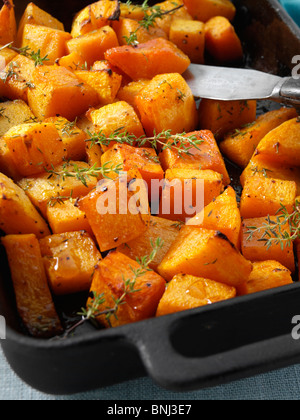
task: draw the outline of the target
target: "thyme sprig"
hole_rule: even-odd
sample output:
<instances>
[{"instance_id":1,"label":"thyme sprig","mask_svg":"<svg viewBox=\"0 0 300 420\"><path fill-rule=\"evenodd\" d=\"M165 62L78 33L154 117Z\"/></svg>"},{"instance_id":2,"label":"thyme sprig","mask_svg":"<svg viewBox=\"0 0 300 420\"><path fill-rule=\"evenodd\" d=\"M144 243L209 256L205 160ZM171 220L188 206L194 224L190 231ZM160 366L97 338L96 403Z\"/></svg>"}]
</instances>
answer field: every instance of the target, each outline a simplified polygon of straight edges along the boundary
<instances>
[{"instance_id":1,"label":"thyme sprig","mask_svg":"<svg viewBox=\"0 0 300 420\"><path fill-rule=\"evenodd\" d=\"M292 246L293 241L300 238L300 201L296 201L296 203L294 207L294 211L290 214L285 206L281 204L281 207L277 213L276 220L272 219L269 215L266 219L265 223L261 227L250 226L246 227L248 228L247 235L248 233L247 241L252 240L253 236L259 234L263 235L257 241L263 242L268 250L273 245L280 245L282 250L286 247ZM285 228L289 226L288 230Z\"/></svg>"},{"instance_id":2,"label":"thyme sprig","mask_svg":"<svg viewBox=\"0 0 300 420\"><path fill-rule=\"evenodd\" d=\"M13 46L13 42L7 44L0 48L0 52L1 51L6 48L8 48L18 53L19 54L24 56L34 61L35 65L35 67L43 65L46 61L49 61L48 56L48 55L43 56L45 57L41 57L41 51L39 48L37 52L31 50L29 46L21 47L23 48L18 48Z\"/></svg>"},{"instance_id":3,"label":"thyme sprig","mask_svg":"<svg viewBox=\"0 0 300 420\"><path fill-rule=\"evenodd\" d=\"M118 174L122 171L123 165L118 165L114 166L111 162L107 162L102 166L98 168L96 164L91 167L80 167L77 163L71 162L65 162L60 170L58 170L52 165L51 169L44 168L49 175L48 180L55 176L56 177L62 178L63 181L68 178L75 178L83 183L84 186L88 187L88 182L93 178L97 178L102 177L108 179L112 179L108 176L112 173Z\"/></svg>"},{"instance_id":4,"label":"thyme sprig","mask_svg":"<svg viewBox=\"0 0 300 420\"><path fill-rule=\"evenodd\" d=\"M141 8L144 13L144 17L139 23L139 25L136 30L131 33L129 37L123 36L127 44L134 46L138 44L138 31L143 28L149 31L150 27L155 27L155 23L157 19L164 19L165 16L172 14L183 7L183 5L177 5L174 2L174 8L165 11L158 5L153 6L149 6L148 1L149 0L145 0L141 7ZM128 5L132 5L131 0L126 3Z\"/></svg>"},{"instance_id":5,"label":"thyme sprig","mask_svg":"<svg viewBox=\"0 0 300 420\"><path fill-rule=\"evenodd\" d=\"M153 271L148 267L154 260L158 252L163 246L163 242L161 238L157 238L155 242L151 241L152 252L148 255L136 260L140 267L136 268L130 267L133 276L126 279L123 274L123 290L121 296L118 298L111 296L115 306L104 309L99 309L107 302L107 298L104 293L100 293L92 292L92 297L85 308L81 308L81 311L77 315L81 316L81 320L65 332L63 337L65 338L70 335L70 333L88 321L94 321L101 316L105 316L107 322L111 327L111 317L118 319L118 311L122 305L126 304L126 299L128 296L139 292L141 290L136 288L137 280L147 273Z\"/></svg>"},{"instance_id":6,"label":"thyme sprig","mask_svg":"<svg viewBox=\"0 0 300 420\"><path fill-rule=\"evenodd\" d=\"M112 142L120 144L126 144L137 147L151 147L156 150L160 149L162 151L169 149L173 149L177 151L178 155L183 158L188 155L188 156L192 155L191 150L194 148L200 150L200 146L204 140L194 135L188 136L184 133L173 135L171 130L166 130L154 135L150 137L143 136L139 137L122 131L125 127L121 127L113 132L109 137L104 132L100 131L99 133L92 133L88 132L89 139L87 141L91 143L91 147L95 144L102 146L109 147Z\"/></svg>"}]
</instances>

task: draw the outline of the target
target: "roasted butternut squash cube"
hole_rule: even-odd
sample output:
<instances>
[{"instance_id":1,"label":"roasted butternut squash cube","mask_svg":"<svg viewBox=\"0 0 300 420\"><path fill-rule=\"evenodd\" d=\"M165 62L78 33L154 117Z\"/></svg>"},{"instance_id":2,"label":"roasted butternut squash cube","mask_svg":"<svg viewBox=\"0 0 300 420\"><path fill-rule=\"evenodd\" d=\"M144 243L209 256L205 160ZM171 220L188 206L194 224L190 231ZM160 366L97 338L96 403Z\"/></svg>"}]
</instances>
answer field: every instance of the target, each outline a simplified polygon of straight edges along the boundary
<instances>
[{"instance_id":1,"label":"roasted butternut squash cube","mask_svg":"<svg viewBox=\"0 0 300 420\"><path fill-rule=\"evenodd\" d=\"M81 199L78 204L80 209L86 214L87 218L99 245L101 252L111 250L138 237L147 230L150 218L148 196L147 190L139 172L133 169L131 172L121 174L117 179L104 179L98 184L97 188Z\"/></svg>"},{"instance_id":2,"label":"roasted butternut squash cube","mask_svg":"<svg viewBox=\"0 0 300 420\"><path fill-rule=\"evenodd\" d=\"M168 219L180 221L186 223L197 214L207 205L219 196L223 192L224 188L222 181L222 175L216 172L209 170L179 169L168 169L165 174L165 184L162 193L160 208L160 216Z\"/></svg>"},{"instance_id":3,"label":"roasted butternut squash cube","mask_svg":"<svg viewBox=\"0 0 300 420\"><path fill-rule=\"evenodd\" d=\"M71 122L66 119L62 117L51 117L44 120L44 123L49 123L54 124L57 130L62 141L63 145L66 150L66 159L68 160L79 161L84 160L86 155L85 150L86 145L87 135L84 131L78 128L76 124L77 120Z\"/></svg>"},{"instance_id":4,"label":"roasted butternut squash cube","mask_svg":"<svg viewBox=\"0 0 300 420\"><path fill-rule=\"evenodd\" d=\"M249 124L253 123L256 119L257 101L222 101L206 99L202 99L199 108L199 120L200 128L212 131L218 141L222 139L228 133Z\"/></svg>"},{"instance_id":5,"label":"roasted butternut squash cube","mask_svg":"<svg viewBox=\"0 0 300 420\"><path fill-rule=\"evenodd\" d=\"M128 3L125 3L121 2L120 5L120 18L128 18L133 19L139 21L143 19L145 14L143 9L142 6Z\"/></svg>"},{"instance_id":6,"label":"roasted butternut squash cube","mask_svg":"<svg viewBox=\"0 0 300 420\"><path fill-rule=\"evenodd\" d=\"M248 165L242 173L240 179L241 185L244 187L246 180L251 177L268 178L289 181L293 181L296 183L297 191L297 195L300 195L300 168L297 167L281 165L280 163L272 162L265 160L263 155L254 155L251 159Z\"/></svg>"},{"instance_id":7,"label":"roasted butternut squash cube","mask_svg":"<svg viewBox=\"0 0 300 420\"><path fill-rule=\"evenodd\" d=\"M35 4L31 2L27 6L21 19L18 28L18 33L17 38L18 42L18 46L21 46L23 36L24 26L27 24L43 26L62 31L64 31L64 27L63 23L58 20L45 11L41 9Z\"/></svg>"},{"instance_id":8,"label":"roasted butternut squash cube","mask_svg":"<svg viewBox=\"0 0 300 420\"><path fill-rule=\"evenodd\" d=\"M54 124L48 123L27 123L11 128L3 137L4 140L11 154L20 175L24 177L39 174L52 167L61 163L66 156L66 150L58 132Z\"/></svg>"},{"instance_id":9,"label":"roasted butternut squash cube","mask_svg":"<svg viewBox=\"0 0 300 420\"><path fill-rule=\"evenodd\" d=\"M71 33L73 38L75 38L93 31L108 25L111 21L119 19L120 13L120 3L116 0L101 0L87 6L76 15L72 24L72 28Z\"/></svg>"},{"instance_id":10,"label":"roasted butternut squash cube","mask_svg":"<svg viewBox=\"0 0 300 420\"><path fill-rule=\"evenodd\" d=\"M136 100L138 95L142 90L151 81L147 79L143 79L143 80L131 82L123 86L121 86L117 94L117 98L118 100L127 102L128 104L132 106L139 117L140 119L140 114L138 109L137 102Z\"/></svg>"},{"instance_id":11,"label":"roasted butternut squash cube","mask_svg":"<svg viewBox=\"0 0 300 420\"><path fill-rule=\"evenodd\" d=\"M26 123L34 122L35 117L31 110L25 102L21 100L17 100L11 101L2 102L0 106L0 136L2 136L11 128L18 125Z\"/></svg>"},{"instance_id":12,"label":"roasted butternut squash cube","mask_svg":"<svg viewBox=\"0 0 300 420\"><path fill-rule=\"evenodd\" d=\"M209 305L236 297L236 289L227 285L203 278L183 274L181 275L176 275L169 283L167 288L162 298L159 303L156 315L157 317Z\"/></svg>"},{"instance_id":13,"label":"roasted butternut squash cube","mask_svg":"<svg viewBox=\"0 0 300 420\"><path fill-rule=\"evenodd\" d=\"M126 294L122 304L118 306L116 312L112 311L112 316L107 319L106 315L97 316L97 321L106 327L115 327L144 320L155 316L158 304L165 290L165 282L163 278L153 271L147 271L143 274L139 276L135 276L134 271L143 269L137 262L118 252L112 252L98 264L93 277L92 285L90 291L97 295L103 294L104 299L104 303L99 306L99 312L106 311L111 308L113 310L116 306L116 300L121 298L125 290L125 282L134 281L134 292ZM91 303L91 298L87 301L87 306Z\"/></svg>"},{"instance_id":14,"label":"roasted butternut squash cube","mask_svg":"<svg viewBox=\"0 0 300 420\"><path fill-rule=\"evenodd\" d=\"M88 117L94 125L96 132L100 132L108 137L108 138L116 132L120 133L124 133L131 134L139 138L145 134L142 124L134 110L130 105L123 101L119 101L112 104L107 105L100 108L92 111L88 113ZM110 143L111 147L114 143Z\"/></svg>"},{"instance_id":15,"label":"roasted butternut squash cube","mask_svg":"<svg viewBox=\"0 0 300 420\"><path fill-rule=\"evenodd\" d=\"M156 3L155 6L158 7L163 14L160 18L155 19L155 27L160 28L166 33L169 38L170 36L170 29L172 24L175 20L180 19L192 21L193 19L187 10L182 0L167 0L162 2ZM150 10L146 13L150 15L153 12Z\"/></svg>"},{"instance_id":16,"label":"roasted butternut squash cube","mask_svg":"<svg viewBox=\"0 0 300 420\"><path fill-rule=\"evenodd\" d=\"M149 27L148 30L140 26L139 22L135 20L126 18L122 18L118 21L113 22L112 27L116 33L118 39L119 45L128 45L127 41L133 33L136 34L137 39L135 40L139 43L144 43L150 40L158 38L163 38L168 39L167 35L162 28L154 27Z\"/></svg>"},{"instance_id":17,"label":"roasted butternut squash cube","mask_svg":"<svg viewBox=\"0 0 300 420\"><path fill-rule=\"evenodd\" d=\"M23 35L21 43L21 48L28 47L30 50L35 52L40 51L40 55L42 58L47 57L43 64L54 64L56 60L66 55L67 53L67 48L66 43L72 38L70 34L66 32L59 30L47 27L34 24L24 24Z\"/></svg>"},{"instance_id":18,"label":"roasted butternut squash cube","mask_svg":"<svg viewBox=\"0 0 300 420\"><path fill-rule=\"evenodd\" d=\"M206 278L235 287L239 286L247 281L252 270L252 265L250 261L246 260L224 234L218 231L188 226L184 226L161 263L158 268L158 273L168 281L172 280L175 275L182 274L188 274L193 276Z\"/></svg>"},{"instance_id":19,"label":"roasted butternut squash cube","mask_svg":"<svg viewBox=\"0 0 300 420\"><path fill-rule=\"evenodd\" d=\"M102 70L95 70L91 71L83 70L79 70L75 71L75 75L81 80L94 89L98 94L98 98L99 104L104 105L111 104L115 99L122 82L122 76L112 71L108 66Z\"/></svg>"},{"instance_id":20,"label":"roasted butternut squash cube","mask_svg":"<svg viewBox=\"0 0 300 420\"><path fill-rule=\"evenodd\" d=\"M245 182L244 188L242 193L240 207L241 216L246 219L249 218L265 217L269 215L273 216L277 214L281 207L285 206L288 212L292 213L296 197L297 189L296 183L293 181L280 180L271 178L261 177L250 177Z\"/></svg>"},{"instance_id":21,"label":"roasted butternut squash cube","mask_svg":"<svg viewBox=\"0 0 300 420\"><path fill-rule=\"evenodd\" d=\"M16 182L20 179L22 178L15 164L12 154L8 148L6 143L2 136L1 138L0 136L0 172L7 176Z\"/></svg>"},{"instance_id":22,"label":"roasted butternut squash cube","mask_svg":"<svg viewBox=\"0 0 300 420\"><path fill-rule=\"evenodd\" d=\"M8 47L4 48L6 46L1 46L0 55L0 71L2 71L18 54L17 52Z\"/></svg>"},{"instance_id":23,"label":"roasted butternut squash cube","mask_svg":"<svg viewBox=\"0 0 300 420\"><path fill-rule=\"evenodd\" d=\"M188 155L179 155L176 147L167 147L161 152L159 156L162 166L165 171L168 169L180 169L211 170L220 173L223 177L223 183L226 187L230 182L230 179L225 163L215 139L211 131L207 130L193 132L189 133L185 137L194 137L198 140L201 140L201 144L197 147L190 148L191 145L187 140L186 147L190 149Z\"/></svg>"},{"instance_id":24,"label":"roasted butternut squash cube","mask_svg":"<svg viewBox=\"0 0 300 420\"><path fill-rule=\"evenodd\" d=\"M56 199L62 199L64 196L66 200L70 198L76 199L79 197L87 195L97 184L97 178L91 177L84 186L81 180L77 179L74 171L74 167L83 170L90 168L88 164L84 162L80 162L70 161L70 162L55 166L51 173L46 172L40 175L37 175L33 177L27 177L20 180L18 184L25 192L35 206L46 219L47 215L47 208L49 203ZM66 172L73 173L74 176L66 177L62 174Z\"/></svg>"},{"instance_id":25,"label":"roasted butternut squash cube","mask_svg":"<svg viewBox=\"0 0 300 420\"><path fill-rule=\"evenodd\" d=\"M293 284L291 273L288 269L278 262L276 261L264 261L253 263L253 270L247 282L239 287L237 291L239 295L246 295L263 291L275 288Z\"/></svg>"},{"instance_id":26,"label":"roasted butternut squash cube","mask_svg":"<svg viewBox=\"0 0 300 420\"><path fill-rule=\"evenodd\" d=\"M5 68L0 74L0 95L7 98L12 100L16 99L20 99L28 103L28 91L34 88L33 79L33 73L35 69L34 61L22 55L17 55L13 60L9 62Z\"/></svg>"},{"instance_id":27,"label":"roasted butternut squash cube","mask_svg":"<svg viewBox=\"0 0 300 420\"><path fill-rule=\"evenodd\" d=\"M133 80L148 79L152 79L155 75L170 73L172 72L181 74L186 71L190 64L190 59L171 42L163 38L156 38L145 43L134 46L125 45L109 49L105 52L105 58L113 65L119 68Z\"/></svg>"},{"instance_id":28,"label":"roasted butternut squash cube","mask_svg":"<svg viewBox=\"0 0 300 420\"><path fill-rule=\"evenodd\" d=\"M154 259L148 267L156 271L170 247L178 235L182 226L180 223L163 218L151 216L150 219L147 230L137 238L122 245L117 248L117 251L122 253L135 260L139 258L140 260L143 256L152 254L153 249L151 244L155 244L158 239L161 239L162 246L158 251Z\"/></svg>"},{"instance_id":29,"label":"roasted butternut squash cube","mask_svg":"<svg viewBox=\"0 0 300 420\"><path fill-rule=\"evenodd\" d=\"M90 106L94 106L98 104L98 96L96 91L76 77L74 73L64 67L56 66L40 66L35 68L32 77L35 88L30 90L28 97L29 105L33 112L38 118L43 119L59 115L73 122L77 116L82 114L88 110Z\"/></svg>"},{"instance_id":30,"label":"roasted butternut squash cube","mask_svg":"<svg viewBox=\"0 0 300 420\"><path fill-rule=\"evenodd\" d=\"M300 166L300 141L299 118L294 118L285 122L267 134L261 141L256 149L255 154L262 155L264 159L284 165Z\"/></svg>"},{"instance_id":31,"label":"roasted butternut squash cube","mask_svg":"<svg viewBox=\"0 0 300 420\"><path fill-rule=\"evenodd\" d=\"M90 32L84 35L72 39L67 42L67 48L69 53L75 52L79 53L87 64L88 68L93 65L95 61L103 60L106 51L119 45L117 37L113 29L109 26L104 26L104 27L95 31Z\"/></svg>"},{"instance_id":32,"label":"roasted butternut squash cube","mask_svg":"<svg viewBox=\"0 0 300 420\"><path fill-rule=\"evenodd\" d=\"M209 20L205 25L205 45L206 49L212 57L221 63L227 63L241 61L243 58L243 49L241 41L236 32L234 27L231 23L226 17L220 16L216 16Z\"/></svg>"},{"instance_id":33,"label":"roasted butternut squash cube","mask_svg":"<svg viewBox=\"0 0 300 420\"><path fill-rule=\"evenodd\" d=\"M72 52L72 53L66 55L58 59L57 59L55 63L60 66L66 67L68 70L75 71L79 69L84 69L86 68L86 64L83 58L76 52Z\"/></svg>"},{"instance_id":34,"label":"roasted butternut squash cube","mask_svg":"<svg viewBox=\"0 0 300 420\"><path fill-rule=\"evenodd\" d=\"M233 3L229 0L184 0L184 3L188 11L194 19L206 22L210 19L216 16L222 16L226 17L231 21L233 20L236 14L236 9Z\"/></svg>"},{"instance_id":35,"label":"roasted butternut squash cube","mask_svg":"<svg viewBox=\"0 0 300 420\"><path fill-rule=\"evenodd\" d=\"M194 131L197 127L197 112L195 100L190 88L180 74L176 73L168 73L170 74L159 75L153 78L151 82L146 85L136 98L136 102L144 129L149 137L152 137L154 132L159 133L170 129L173 134Z\"/></svg>"},{"instance_id":36,"label":"roasted butternut squash cube","mask_svg":"<svg viewBox=\"0 0 300 420\"><path fill-rule=\"evenodd\" d=\"M293 248L293 244L286 244L282 247L280 243L277 239L281 238L285 235L291 235L291 230L288 223L284 224L280 227L276 226L278 216L269 216L260 218L244 219L242 225L242 254L249 260L253 262L272 260L278 261L293 273L295 272L295 261ZM273 239L271 246L267 246L267 240L271 238L266 234L267 226L270 226L274 232L271 236Z\"/></svg>"},{"instance_id":37,"label":"roasted butternut squash cube","mask_svg":"<svg viewBox=\"0 0 300 420\"><path fill-rule=\"evenodd\" d=\"M40 249L39 243L35 235L31 234L27 235L9 235L1 239L6 251L11 272L12 281L15 293L18 312L22 320L30 335L39 338L48 338L62 333L63 329L52 298L47 281Z\"/></svg>"},{"instance_id":38,"label":"roasted butternut squash cube","mask_svg":"<svg viewBox=\"0 0 300 420\"><path fill-rule=\"evenodd\" d=\"M159 199L159 189L153 183L157 181L160 182L164 177L164 172L161 166L155 150L152 148L136 148L126 144L120 144L112 147L101 156L101 165L112 163L114 166L121 165L124 171L129 171L134 168L138 169L142 177L146 181L148 188L150 202L157 202Z\"/></svg>"},{"instance_id":39,"label":"roasted butternut squash cube","mask_svg":"<svg viewBox=\"0 0 300 420\"><path fill-rule=\"evenodd\" d=\"M200 64L204 64L205 40L205 27L204 22L187 20L176 19L171 23L170 31L169 40L175 44L179 48L189 57L192 63Z\"/></svg>"},{"instance_id":40,"label":"roasted butternut squash cube","mask_svg":"<svg viewBox=\"0 0 300 420\"><path fill-rule=\"evenodd\" d=\"M72 23L71 34L73 39L98 29L95 15L94 14L91 5L87 5L84 9L77 13Z\"/></svg>"},{"instance_id":41,"label":"roasted butternut squash cube","mask_svg":"<svg viewBox=\"0 0 300 420\"><path fill-rule=\"evenodd\" d=\"M7 234L34 234L36 237L41 238L50 234L50 232L47 224L33 205L23 190L9 178L3 174L0 173L0 229Z\"/></svg>"},{"instance_id":42,"label":"roasted butternut squash cube","mask_svg":"<svg viewBox=\"0 0 300 420\"><path fill-rule=\"evenodd\" d=\"M101 261L102 257L95 244L88 233L81 231L51 235L40 240L40 244L42 256L50 287L53 293L57 295L63 295L76 293L89 290L96 265Z\"/></svg>"},{"instance_id":43,"label":"roasted butternut squash cube","mask_svg":"<svg viewBox=\"0 0 300 420\"><path fill-rule=\"evenodd\" d=\"M5 0L3 5L0 11L0 45L5 45L12 42L16 41L17 30L17 26L13 0Z\"/></svg>"},{"instance_id":44,"label":"roasted butternut squash cube","mask_svg":"<svg viewBox=\"0 0 300 420\"><path fill-rule=\"evenodd\" d=\"M86 141L86 155L87 161L90 167L96 166L94 167L98 168L101 167L101 157L103 153L100 145L96 144L92 144L91 141Z\"/></svg>"},{"instance_id":45,"label":"roasted butternut squash cube","mask_svg":"<svg viewBox=\"0 0 300 420\"><path fill-rule=\"evenodd\" d=\"M284 122L292 118L296 117L297 111L293 108L281 108L281 109L268 112L260 116L253 123L225 135L224 140L220 144L220 148L223 154L225 155L233 162L244 168L249 164L255 150L262 139L271 131L276 128Z\"/></svg>"},{"instance_id":46,"label":"roasted butternut squash cube","mask_svg":"<svg viewBox=\"0 0 300 420\"><path fill-rule=\"evenodd\" d=\"M48 204L47 211L47 220L53 233L56 234L60 234L68 232L81 231L85 231L93 236L92 230L87 220L85 213L80 210L75 204L76 204L72 198L68 200L60 199L59 197L54 199Z\"/></svg>"},{"instance_id":47,"label":"roasted butternut squash cube","mask_svg":"<svg viewBox=\"0 0 300 420\"><path fill-rule=\"evenodd\" d=\"M229 240L239 249L240 247L241 218L235 191L230 185L225 191L209 204L198 214L187 222L187 225L192 226L196 226L208 229L217 230L226 235Z\"/></svg>"}]
</instances>

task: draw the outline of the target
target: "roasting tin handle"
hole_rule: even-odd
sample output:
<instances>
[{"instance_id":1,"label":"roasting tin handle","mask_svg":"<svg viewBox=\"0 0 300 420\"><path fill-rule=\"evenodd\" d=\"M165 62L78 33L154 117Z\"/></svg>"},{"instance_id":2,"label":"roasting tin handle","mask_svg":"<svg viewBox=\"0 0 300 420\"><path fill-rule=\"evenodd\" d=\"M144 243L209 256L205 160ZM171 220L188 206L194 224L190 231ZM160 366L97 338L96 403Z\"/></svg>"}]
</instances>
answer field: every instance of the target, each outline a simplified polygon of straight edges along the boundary
<instances>
[{"instance_id":1,"label":"roasting tin handle","mask_svg":"<svg viewBox=\"0 0 300 420\"><path fill-rule=\"evenodd\" d=\"M300 292L299 284L286 288L282 288L282 293L291 296L290 314L277 313L276 303L280 306L281 293L278 297L272 290L257 295L254 300L249 296L240 298L235 301L220 302L208 308L202 308L157 318L146 324L137 324L134 335L130 334L130 340L138 350L144 366L148 374L159 386L173 391L186 392L214 386L281 368L300 361L300 341L292 339L291 330L292 313L296 313L292 292L297 296ZM258 315L263 307L265 316Z\"/></svg>"}]
</instances>

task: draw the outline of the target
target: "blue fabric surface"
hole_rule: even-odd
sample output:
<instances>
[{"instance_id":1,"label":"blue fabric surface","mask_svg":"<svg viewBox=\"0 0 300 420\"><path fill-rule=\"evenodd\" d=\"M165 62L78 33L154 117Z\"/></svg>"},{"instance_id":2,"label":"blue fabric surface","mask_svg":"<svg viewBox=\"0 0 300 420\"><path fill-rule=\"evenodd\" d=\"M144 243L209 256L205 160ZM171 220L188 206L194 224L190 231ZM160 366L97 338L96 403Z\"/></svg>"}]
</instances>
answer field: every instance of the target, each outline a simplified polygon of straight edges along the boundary
<instances>
[{"instance_id":1,"label":"blue fabric surface","mask_svg":"<svg viewBox=\"0 0 300 420\"><path fill-rule=\"evenodd\" d=\"M287 11L298 25L300 25L300 0L280 0L280 2Z\"/></svg>"},{"instance_id":2,"label":"blue fabric surface","mask_svg":"<svg viewBox=\"0 0 300 420\"><path fill-rule=\"evenodd\" d=\"M33 389L22 382L9 367L0 348L0 400L99 400L107 401L136 400L163 400L168 401L184 400L188 401L205 400L300 400L300 365L292 366L288 368L224 385L189 393L175 393L163 390L155 385L149 378L145 378L106 388L97 390L87 393L68 396L54 396L44 394Z\"/></svg>"}]
</instances>

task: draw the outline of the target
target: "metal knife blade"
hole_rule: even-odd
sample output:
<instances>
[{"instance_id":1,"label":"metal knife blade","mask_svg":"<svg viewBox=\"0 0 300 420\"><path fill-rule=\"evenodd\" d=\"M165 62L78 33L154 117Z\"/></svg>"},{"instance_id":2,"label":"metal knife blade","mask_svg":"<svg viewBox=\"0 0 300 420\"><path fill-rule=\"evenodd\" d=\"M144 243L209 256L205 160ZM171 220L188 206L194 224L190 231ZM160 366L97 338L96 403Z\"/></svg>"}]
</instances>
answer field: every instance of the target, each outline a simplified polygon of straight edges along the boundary
<instances>
[{"instance_id":1,"label":"metal knife blade","mask_svg":"<svg viewBox=\"0 0 300 420\"><path fill-rule=\"evenodd\" d=\"M191 64L187 71L183 75L190 87L194 96L199 98L229 101L230 100L258 100L269 99L296 105L300 104L300 80L293 82L293 93L287 95L284 86L291 84L291 78L283 78L266 73L254 70L218 67L203 65Z\"/></svg>"}]
</instances>

